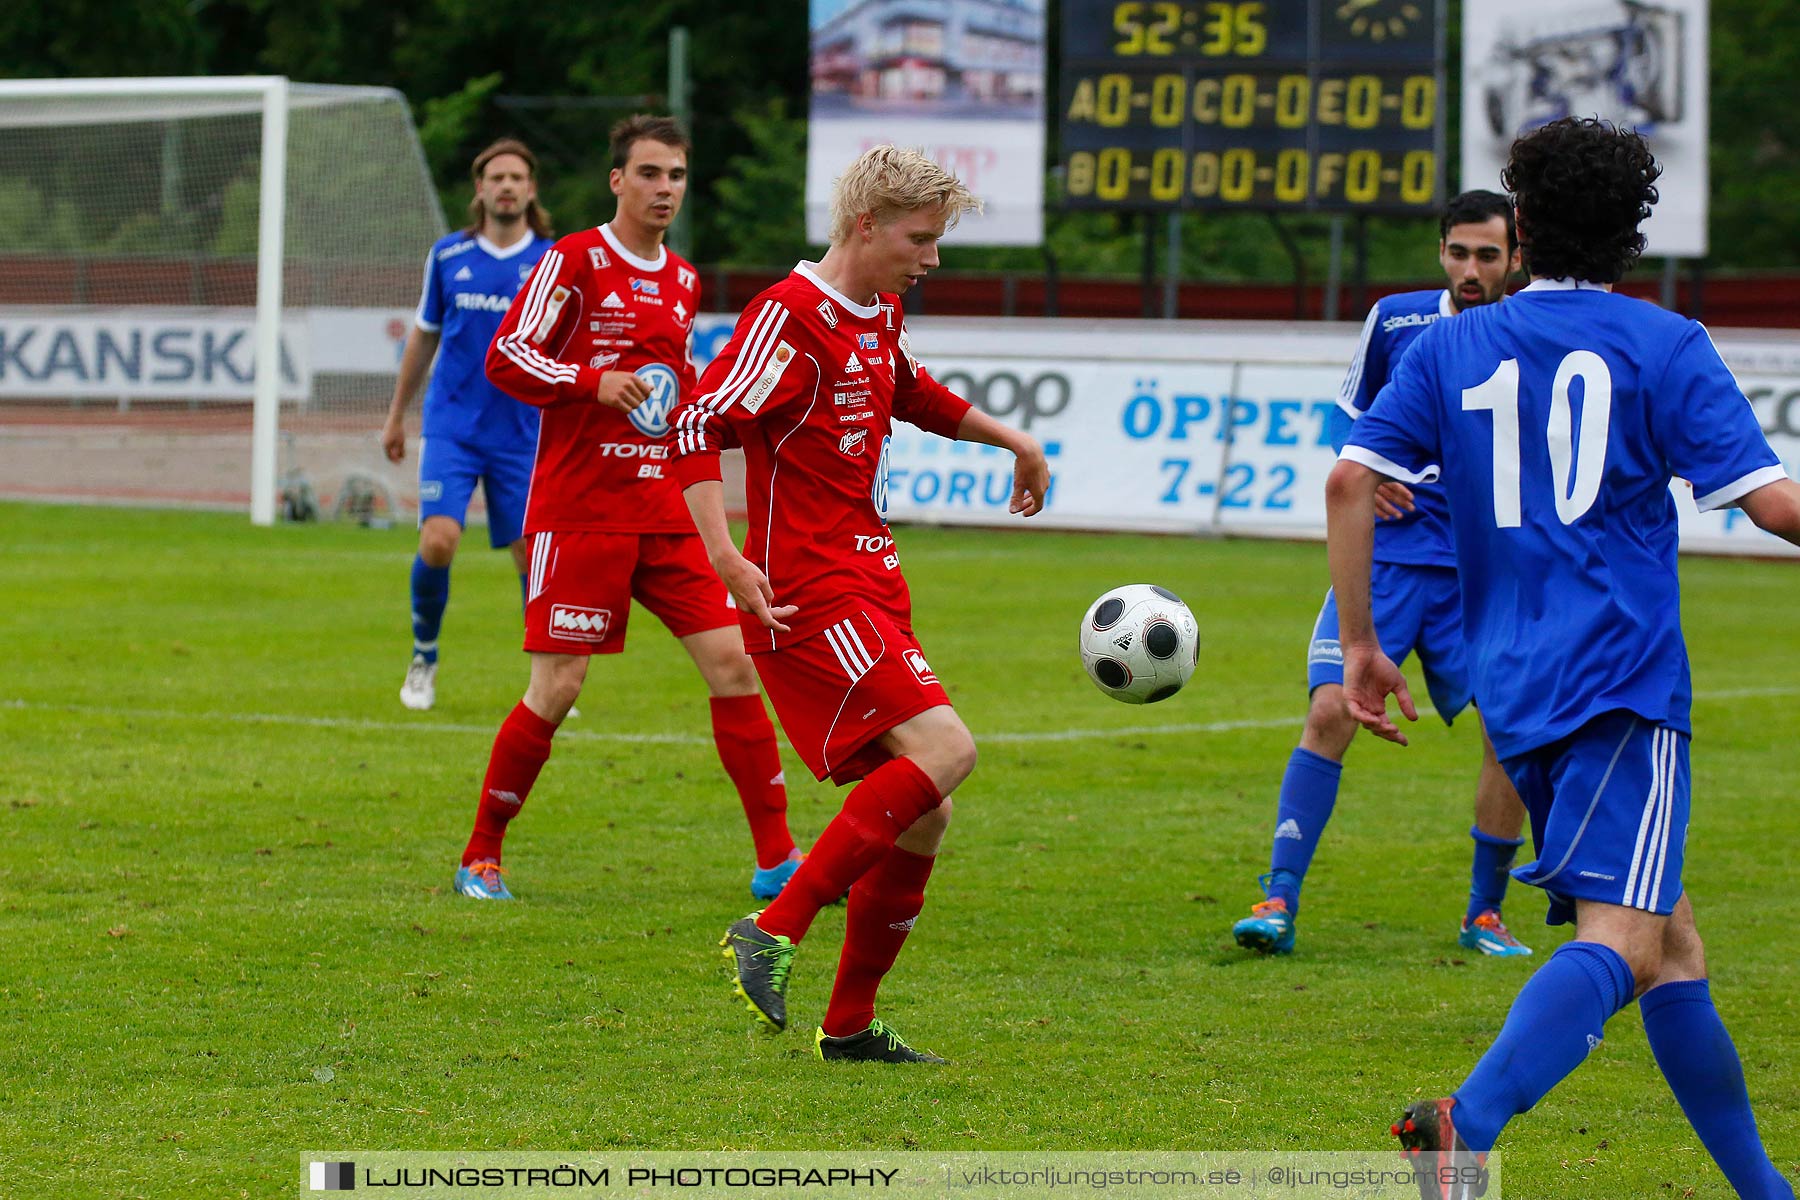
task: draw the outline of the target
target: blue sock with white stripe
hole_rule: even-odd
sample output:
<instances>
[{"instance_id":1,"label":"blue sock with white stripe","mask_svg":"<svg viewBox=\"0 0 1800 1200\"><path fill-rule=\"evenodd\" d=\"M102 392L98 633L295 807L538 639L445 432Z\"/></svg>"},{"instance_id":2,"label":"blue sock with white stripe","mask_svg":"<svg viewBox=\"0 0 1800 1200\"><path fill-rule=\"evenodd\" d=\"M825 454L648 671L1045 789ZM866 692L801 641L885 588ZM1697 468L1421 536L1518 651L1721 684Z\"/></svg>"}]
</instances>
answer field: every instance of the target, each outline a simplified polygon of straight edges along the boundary
<instances>
[{"instance_id":1,"label":"blue sock with white stripe","mask_svg":"<svg viewBox=\"0 0 1800 1200\"><path fill-rule=\"evenodd\" d=\"M1342 764L1303 748L1295 747L1284 773L1278 799L1277 825L1272 840L1269 897L1284 899L1290 915L1297 915L1300 889L1321 835L1333 811L1342 773Z\"/></svg>"},{"instance_id":2,"label":"blue sock with white stripe","mask_svg":"<svg viewBox=\"0 0 1800 1200\"><path fill-rule=\"evenodd\" d=\"M437 643L450 588L450 567L430 567L416 554L411 571L411 593L414 654L433 664L438 660Z\"/></svg>"},{"instance_id":3,"label":"blue sock with white stripe","mask_svg":"<svg viewBox=\"0 0 1800 1200\"><path fill-rule=\"evenodd\" d=\"M1562 945L1522 987L1497 1038L1454 1096L1453 1120L1458 1133L1472 1150L1490 1150L1505 1124L1514 1116L1529 1110L1582 1062L1601 1041L1604 1023L1631 1000L1635 984L1626 961L1608 946L1592 942L1573 941Z\"/></svg>"},{"instance_id":4,"label":"blue sock with white stripe","mask_svg":"<svg viewBox=\"0 0 1800 1200\"><path fill-rule=\"evenodd\" d=\"M1715 1008L1707 980L1670 982L1647 991L1639 1001L1646 1035L1657 1063L1686 1116L1738 1196L1754 1200L1793 1200L1795 1192L1773 1165L1760 1138L1749 1099L1739 1055Z\"/></svg>"},{"instance_id":5,"label":"blue sock with white stripe","mask_svg":"<svg viewBox=\"0 0 1800 1200\"><path fill-rule=\"evenodd\" d=\"M1509 880L1509 873L1517 852L1523 844L1523 839L1504 839L1486 833L1473 826L1469 832L1475 844L1471 873L1471 886L1464 924L1469 925L1485 911L1500 912Z\"/></svg>"}]
</instances>

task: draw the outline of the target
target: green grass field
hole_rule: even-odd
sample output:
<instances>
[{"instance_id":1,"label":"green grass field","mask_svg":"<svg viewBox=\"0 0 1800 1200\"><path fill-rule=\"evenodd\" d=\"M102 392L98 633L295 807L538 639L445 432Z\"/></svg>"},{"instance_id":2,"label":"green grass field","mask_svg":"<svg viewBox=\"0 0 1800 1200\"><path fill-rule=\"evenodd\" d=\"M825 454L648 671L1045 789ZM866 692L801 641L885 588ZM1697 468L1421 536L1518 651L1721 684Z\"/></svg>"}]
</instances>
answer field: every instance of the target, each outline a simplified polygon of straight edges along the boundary
<instances>
[{"instance_id":1,"label":"green grass field","mask_svg":"<svg viewBox=\"0 0 1800 1200\"><path fill-rule=\"evenodd\" d=\"M1228 937L1266 863L1274 790L1303 712L1303 645L1326 582L1322 547L1304 544L909 529L899 535L927 652L981 745L919 927L883 993L883 1012L912 1040L955 1060L949 1069L827 1069L809 1056L841 940L842 910L826 910L796 961L788 1035L759 1036L729 993L715 939L750 907L748 835L708 738L703 688L676 644L640 610L626 656L599 664L506 848L516 905L477 905L448 890L495 727L523 689L515 578L477 530L456 568L435 712L412 715L395 698L409 649L405 586L413 534L332 526L254 530L239 516L0 505L0 822L8 852L0 883L6 1097L0 1104L0 1194L22 1196L292 1196L301 1149L1378 1149L1400 1101L1454 1088L1496 1031L1529 963L1470 961L1453 940L1467 885L1475 731L1422 721L1408 750L1359 741L1309 886L1298 952L1288 960L1248 959ZM1695 801L1687 880L1769 1145L1790 1176L1800 1172L1800 1000L1790 935L1800 924L1791 857L1800 828L1791 756L1800 724L1794 564L1688 560L1685 611L1696 681ZM1655 1070L1634 1007L1613 1020L1602 1050L1505 1136L1507 1194L1518 1198L1728 1195ZM1184 694L1150 709L1113 704L1084 679L1073 645L1079 613L1106 586L1143 579L1173 587L1195 608L1204 637L1200 674ZM841 802L787 754L795 835L810 840ZM1542 927L1543 898L1515 885L1507 915L1541 957L1567 935Z\"/></svg>"}]
</instances>

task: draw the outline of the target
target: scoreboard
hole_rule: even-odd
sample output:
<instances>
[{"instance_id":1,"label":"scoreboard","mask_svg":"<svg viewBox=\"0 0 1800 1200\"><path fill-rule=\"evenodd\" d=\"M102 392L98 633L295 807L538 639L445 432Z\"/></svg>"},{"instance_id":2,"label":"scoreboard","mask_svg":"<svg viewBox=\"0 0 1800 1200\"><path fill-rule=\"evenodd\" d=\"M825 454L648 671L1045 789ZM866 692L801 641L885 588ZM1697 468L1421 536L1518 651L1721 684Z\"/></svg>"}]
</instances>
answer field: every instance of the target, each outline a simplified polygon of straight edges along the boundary
<instances>
[{"instance_id":1,"label":"scoreboard","mask_svg":"<svg viewBox=\"0 0 1800 1200\"><path fill-rule=\"evenodd\" d=\"M1217 208L1317 212L1433 213L1441 202L1444 111L1442 0L1064 0L1059 114L1066 207L1147 210Z\"/></svg>"}]
</instances>

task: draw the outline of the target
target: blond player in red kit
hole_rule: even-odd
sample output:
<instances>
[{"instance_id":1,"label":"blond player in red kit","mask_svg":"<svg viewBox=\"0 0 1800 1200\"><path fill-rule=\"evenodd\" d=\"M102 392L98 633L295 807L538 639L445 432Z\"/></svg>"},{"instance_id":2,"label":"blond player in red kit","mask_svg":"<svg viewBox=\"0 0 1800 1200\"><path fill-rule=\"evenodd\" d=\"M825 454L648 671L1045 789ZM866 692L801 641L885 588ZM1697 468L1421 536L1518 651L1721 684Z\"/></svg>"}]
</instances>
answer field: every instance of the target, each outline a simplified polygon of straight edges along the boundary
<instances>
[{"instance_id":1,"label":"blond player in red kit","mask_svg":"<svg viewBox=\"0 0 1800 1200\"><path fill-rule=\"evenodd\" d=\"M979 203L960 181L920 153L878 145L852 163L835 185L830 249L818 264L804 263L746 307L729 343L676 416L675 471L713 566L736 598L747 648L793 746L818 778L858 784L777 899L731 926L722 943L736 968L738 989L759 1019L778 1030L787 1027L786 984L794 953L820 908L849 892L846 932L836 981L815 1044L821 1059L937 1063L945 1060L912 1049L874 1013L876 994L921 910L924 888L951 815L950 795L974 769L977 748L913 635L910 598L886 519L888 446L894 418L939 435L1006 448L1016 456L1011 511L1029 516L1041 510L1050 483L1046 457L1037 441L972 407L931 378L912 357L898 296L938 265L937 244L950 224ZM719 451L740 445L746 454L750 532L742 554L729 537L719 472Z\"/></svg>"},{"instance_id":2,"label":"blond player in red kit","mask_svg":"<svg viewBox=\"0 0 1800 1200\"><path fill-rule=\"evenodd\" d=\"M531 657L530 686L495 738L471 835L455 878L457 892L476 899L512 899L500 866L502 839L550 754L552 736L581 692L591 656L622 651L632 599L640 600L684 644L711 692L712 728L719 755L740 796L754 839L758 867L750 885L758 899L776 896L801 859L786 825L787 798L775 736L741 640L730 596L715 577L668 468L672 411L695 383L689 348L700 293L697 272L662 244L686 191L688 139L673 119L636 115L614 125L610 183L619 203L611 223L562 238L545 255L499 329L486 359L489 379L512 395L543 410L524 528L530 543L524 647Z\"/></svg>"}]
</instances>

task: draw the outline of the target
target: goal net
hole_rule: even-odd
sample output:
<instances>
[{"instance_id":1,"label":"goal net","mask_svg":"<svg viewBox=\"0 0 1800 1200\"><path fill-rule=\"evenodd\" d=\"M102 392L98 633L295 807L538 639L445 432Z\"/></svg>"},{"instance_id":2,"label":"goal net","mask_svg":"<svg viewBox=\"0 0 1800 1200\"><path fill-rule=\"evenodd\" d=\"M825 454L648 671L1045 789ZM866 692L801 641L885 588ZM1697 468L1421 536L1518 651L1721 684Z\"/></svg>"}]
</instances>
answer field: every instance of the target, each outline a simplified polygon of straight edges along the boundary
<instances>
[{"instance_id":1,"label":"goal net","mask_svg":"<svg viewBox=\"0 0 1800 1200\"><path fill-rule=\"evenodd\" d=\"M442 212L403 96L389 89L308 85L261 77L0 82L0 301L0 496L242 509L262 524L275 518L284 492L329 513L341 494L412 504L407 466L389 467L376 442L418 293L425 250L445 230Z\"/></svg>"}]
</instances>

